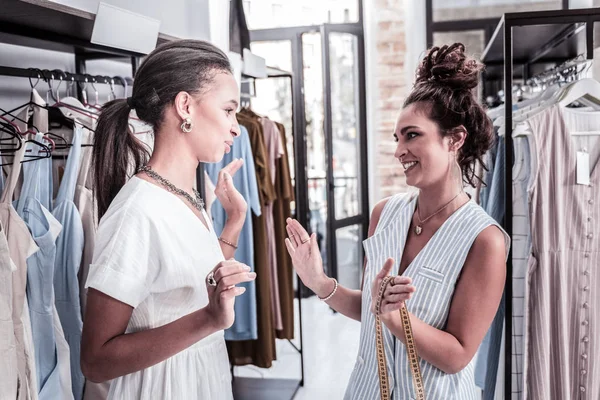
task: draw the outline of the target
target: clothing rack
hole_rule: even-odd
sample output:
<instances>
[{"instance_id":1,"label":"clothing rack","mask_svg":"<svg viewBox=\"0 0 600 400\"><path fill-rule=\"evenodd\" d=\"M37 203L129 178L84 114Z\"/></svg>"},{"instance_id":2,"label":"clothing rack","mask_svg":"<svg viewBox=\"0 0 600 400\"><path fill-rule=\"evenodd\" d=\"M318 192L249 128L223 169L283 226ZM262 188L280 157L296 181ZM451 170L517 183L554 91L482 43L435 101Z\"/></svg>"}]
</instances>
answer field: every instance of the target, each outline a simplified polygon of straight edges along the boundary
<instances>
[{"instance_id":1,"label":"clothing rack","mask_svg":"<svg viewBox=\"0 0 600 400\"><path fill-rule=\"evenodd\" d=\"M95 15L71 6L47 1L41 1L3 0L3 11L0 15L0 42L9 44L70 54L74 55L75 73L65 73L62 78L77 82L85 83L87 78L89 83L110 83L111 77L95 76L85 74L87 60L109 59L131 64L133 77L144 54L133 51L91 43L91 37L95 19ZM0 75L37 79L39 73L41 79L51 79L53 71L60 81L59 70L45 72L37 69L33 76L29 69L0 66ZM165 43L176 38L159 32L157 44ZM82 91L78 84L78 98L82 101ZM122 85L122 81L116 78L112 78L116 84Z\"/></svg>"},{"instance_id":2,"label":"clothing rack","mask_svg":"<svg viewBox=\"0 0 600 400\"><path fill-rule=\"evenodd\" d=\"M116 84L122 86L129 86L133 84L133 79L129 78L115 77L67 72L57 69L51 71L47 69L43 70L36 68L17 68L4 66L0 66L0 75L5 76L29 78L31 82L32 79L43 80L46 82L50 81L88 83L94 84L96 83L113 85Z\"/></svg>"},{"instance_id":3,"label":"clothing rack","mask_svg":"<svg viewBox=\"0 0 600 400\"><path fill-rule=\"evenodd\" d=\"M298 302L299 322L299 338L300 346L295 345L289 338L288 342L300 356L301 379L248 378L234 377L234 397L238 400L249 400L259 398L265 400L278 400L293 399L300 387L304 386L304 369L302 309L302 284L296 274L297 291L295 296ZM304 142L298 133L299 119L296 118L301 114L297 111L298 104L292 95L292 130L294 153L294 157L296 213L296 217L303 226L307 226L306 212L302 212L308 205L307 190L303 190L304 186L298 185L299 179L298 174L305 169L305 155ZM256 96L255 79L264 79L285 78L289 79L291 91L293 93L294 78L292 73L275 68L267 67L267 78L259 78L243 75L241 95L242 104L250 105L252 97Z\"/></svg>"},{"instance_id":4,"label":"clothing rack","mask_svg":"<svg viewBox=\"0 0 600 400\"><path fill-rule=\"evenodd\" d=\"M539 88L543 90L546 85L551 85L570 82L579 79L579 75L586 72L591 66L590 60L585 59L585 55L581 54L575 58L567 61L555 67L531 77L521 84L513 84L512 89L512 94L522 94L529 93L536 94L535 90ZM503 104L505 94L503 90L498 90L498 97ZM488 102L488 106L493 107L492 105Z\"/></svg>"},{"instance_id":5,"label":"clothing rack","mask_svg":"<svg viewBox=\"0 0 600 400\"><path fill-rule=\"evenodd\" d=\"M600 20L600 8L587 9L509 13L502 17L482 56L482 61L487 65L502 65L503 69L486 75L484 79L504 79L505 107L505 147L506 172L505 208L504 229L512 237L513 198L512 194L513 140L513 107L512 90L515 77L514 64L523 64L524 68L520 77L526 80L532 75L532 70L541 68L542 72L548 70L547 65L560 63L576 57L583 46L586 50L585 55L586 60L593 60L594 44L594 23ZM512 356L512 249L508 255L505 300L506 315L505 322L505 396L512 396L512 376L511 372ZM518 38L517 42L512 40Z\"/></svg>"}]
</instances>

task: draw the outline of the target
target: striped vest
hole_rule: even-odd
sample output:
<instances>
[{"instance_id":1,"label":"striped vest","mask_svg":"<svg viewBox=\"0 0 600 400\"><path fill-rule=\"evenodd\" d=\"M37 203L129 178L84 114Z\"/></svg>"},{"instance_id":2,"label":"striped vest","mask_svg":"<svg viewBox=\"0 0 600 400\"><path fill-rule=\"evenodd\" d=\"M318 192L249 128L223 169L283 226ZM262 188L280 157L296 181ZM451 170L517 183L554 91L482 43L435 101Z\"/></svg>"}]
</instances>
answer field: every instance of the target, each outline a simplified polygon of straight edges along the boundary
<instances>
[{"instance_id":1,"label":"striped vest","mask_svg":"<svg viewBox=\"0 0 600 400\"><path fill-rule=\"evenodd\" d=\"M441 330L445 328L455 285L470 249L479 233L490 225L499 225L478 205L471 200L451 215L438 230L408 267L403 275L411 277L417 290L407 304L408 310L422 321ZM375 400L380 399L375 338L375 319L371 311L371 288L373 280L383 266L386 259L392 256L396 263L391 273L397 274L407 235L416 204L417 196L402 194L390 198L384 207L375 234L363 242L367 259L362 294L362 317L359 352L344 400ZM427 400L478 399L482 396L474 381L474 359L458 374L447 374L421 359L421 367ZM397 340L384 325L383 330L391 398L395 400L415 399L411 373L404 344ZM509 238L505 235L508 249Z\"/></svg>"}]
</instances>

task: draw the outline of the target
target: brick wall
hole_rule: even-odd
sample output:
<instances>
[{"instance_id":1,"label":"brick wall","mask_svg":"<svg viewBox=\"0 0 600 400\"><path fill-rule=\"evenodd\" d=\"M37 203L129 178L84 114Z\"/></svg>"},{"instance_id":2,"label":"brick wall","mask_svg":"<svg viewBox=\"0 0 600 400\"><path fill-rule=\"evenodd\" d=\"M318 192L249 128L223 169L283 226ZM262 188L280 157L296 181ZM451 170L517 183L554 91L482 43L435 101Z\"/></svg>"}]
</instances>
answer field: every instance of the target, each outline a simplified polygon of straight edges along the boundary
<instances>
[{"instance_id":1,"label":"brick wall","mask_svg":"<svg viewBox=\"0 0 600 400\"><path fill-rule=\"evenodd\" d=\"M372 153L375 157L369 161L374 164L374 172L378 186L374 192L373 206L376 200L407 190L403 170L400 164L393 157L396 145L392 136L397 117L409 88L410 82L406 82L404 63L406 51L406 35L402 0L373 0L373 22L377 28L373 30L373 37L369 42L376 45L374 69L371 84L376 86L377 98L373 99L371 122L373 129L370 133L372 137L374 149Z\"/></svg>"}]
</instances>

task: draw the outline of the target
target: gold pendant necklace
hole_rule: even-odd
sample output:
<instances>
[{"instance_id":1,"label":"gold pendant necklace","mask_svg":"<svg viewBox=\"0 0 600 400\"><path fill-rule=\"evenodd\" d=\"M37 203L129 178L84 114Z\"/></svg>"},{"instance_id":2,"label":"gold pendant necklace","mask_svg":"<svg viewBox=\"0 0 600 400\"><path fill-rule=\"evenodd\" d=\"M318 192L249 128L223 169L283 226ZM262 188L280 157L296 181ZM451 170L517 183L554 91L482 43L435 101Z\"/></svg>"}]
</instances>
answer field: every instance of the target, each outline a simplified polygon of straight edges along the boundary
<instances>
[{"instance_id":1,"label":"gold pendant necklace","mask_svg":"<svg viewBox=\"0 0 600 400\"><path fill-rule=\"evenodd\" d=\"M421 220L419 207L417 203L417 217L420 223L415 226L414 231L416 235L420 235L422 233L423 229L423 224L446 208L449 204L453 202L463 191L460 191L457 195L452 198L452 199L439 209L428 217L423 220Z\"/></svg>"}]
</instances>

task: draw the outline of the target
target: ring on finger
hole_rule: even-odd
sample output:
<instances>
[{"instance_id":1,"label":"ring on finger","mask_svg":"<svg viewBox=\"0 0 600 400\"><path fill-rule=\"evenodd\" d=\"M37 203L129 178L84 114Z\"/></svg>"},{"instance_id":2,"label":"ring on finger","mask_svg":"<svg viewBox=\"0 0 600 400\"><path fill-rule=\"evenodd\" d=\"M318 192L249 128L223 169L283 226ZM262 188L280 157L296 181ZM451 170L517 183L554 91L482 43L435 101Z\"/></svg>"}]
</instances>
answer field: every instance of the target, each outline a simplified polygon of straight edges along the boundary
<instances>
[{"instance_id":1,"label":"ring on finger","mask_svg":"<svg viewBox=\"0 0 600 400\"><path fill-rule=\"evenodd\" d=\"M215 287L217 286L217 282L214 276L214 272L210 272L207 277L207 281L208 285Z\"/></svg>"},{"instance_id":2,"label":"ring on finger","mask_svg":"<svg viewBox=\"0 0 600 400\"><path fill-rule=\"evenodd\" d=\"M310 239L311 238L307 238L305 239L304 239L300 242L303 244L307 243Z\"/></svg>"}]
</instances>

